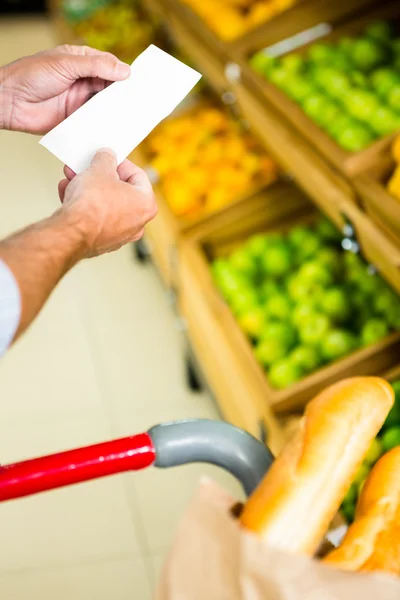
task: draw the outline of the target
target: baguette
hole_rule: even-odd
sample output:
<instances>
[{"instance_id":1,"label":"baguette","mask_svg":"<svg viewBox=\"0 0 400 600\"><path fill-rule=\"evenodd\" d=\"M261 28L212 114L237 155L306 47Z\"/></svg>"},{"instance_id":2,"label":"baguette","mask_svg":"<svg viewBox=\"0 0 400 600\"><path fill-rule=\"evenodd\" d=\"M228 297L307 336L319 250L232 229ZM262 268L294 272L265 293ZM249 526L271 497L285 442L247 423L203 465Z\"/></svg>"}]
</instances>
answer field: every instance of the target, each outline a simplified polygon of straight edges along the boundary
<instances>
[{"instance_id":1,"label":"baguette","mask_svg":"<svg viewBox=\"0 0 400 600\"><path fill-rule=\"evenodd\" d=\"M365 456L373 439L381 428L394 401L394 392L387 382L377 377L359 377L344 380L329 387L308 404L297 434L284 449L245 506L241 519L243 527L259 534L270 546L292 552L310 555L314 554Z\"/></svg>"},{"instance_id":2,"label":"baguette","mask_svg":"<svg viewBox=\"0 0 400 600\"><path fill-rule=\"evenodd\" d=\"M400 575L400 447L396 447L383 456L373 468L363 487L357 507L355 521L350 527L340 546L325 557L324 562L342 569L352 571L383 571L396 575Z\"/></svg>"}]
</instances>

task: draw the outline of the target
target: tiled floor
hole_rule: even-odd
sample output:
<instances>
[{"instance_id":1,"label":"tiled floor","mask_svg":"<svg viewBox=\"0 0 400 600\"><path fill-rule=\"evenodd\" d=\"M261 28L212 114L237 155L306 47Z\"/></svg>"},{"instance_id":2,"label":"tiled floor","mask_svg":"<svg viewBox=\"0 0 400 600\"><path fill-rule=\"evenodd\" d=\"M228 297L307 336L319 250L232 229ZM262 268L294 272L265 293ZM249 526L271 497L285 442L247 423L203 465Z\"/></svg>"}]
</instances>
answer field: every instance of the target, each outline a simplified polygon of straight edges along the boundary
<instances>
[{"instance_id":1,"label":"tiled floor","mask_svg":"<svg viewBox=\"0 0 400 600\"><path fill-rule=\"evenodd\" d=\"M180 342L164 292L152 268L139 266L133 261L130 247L118 253L79 265L61 283L37 321L25 336L0 363L0 463L8 462L137 432L164 420L197 416L216 418L216 412L208 396L189 394L183 383ZM213 473L218 480L236 491L236 487L224 474L196 466L169 472L150 471L117 477L0 505L0 597L9 600L108 600L149 599L179 516L195 488L200 474ZM48 214L58 206L57 184L62 175L61 165L40 146L34 137L0 132L0 237ZM53 45L55 41L50 26L44 20L4 21L0 22L0 64Z\"/></svg>"}]
</instances>

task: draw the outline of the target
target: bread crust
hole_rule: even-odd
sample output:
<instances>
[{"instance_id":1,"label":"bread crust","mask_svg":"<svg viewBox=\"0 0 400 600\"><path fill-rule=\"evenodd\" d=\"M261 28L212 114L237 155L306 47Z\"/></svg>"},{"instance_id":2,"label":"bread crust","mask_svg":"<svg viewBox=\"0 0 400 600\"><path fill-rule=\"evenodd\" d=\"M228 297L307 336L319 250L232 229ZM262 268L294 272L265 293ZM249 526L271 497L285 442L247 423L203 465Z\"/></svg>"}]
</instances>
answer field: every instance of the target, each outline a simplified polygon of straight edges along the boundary
<instances>
[{"instance_id":1,"label":"bread crust","mask_svg":"<svg viewBox=\"0 0 400 600\"><path fill-rule=\"evenodd\" d=\"M331 565L350 571L380 571L400 575L400 447L396 447L381 457L372 470L363 487L357 506L354 523L350 527L340 546L325 557L324 562Z\"/></svg>"},{"instance_id":2,"label":"bread crust","mask_svg":"<svg viewBox=\"0 0 400 600\"><path fill-rule=\"evenodd\" d=\"M381 428L394 401L393 389L385 380L375 377L357 377L344 380L329 387L312 400L308 405L296 435L286 446L246 505L241 518L242 525L247 529L257 533L271 546L292 552L310 555L314 554L365 456L373 439Z\"/></svg>"}]
</instances>

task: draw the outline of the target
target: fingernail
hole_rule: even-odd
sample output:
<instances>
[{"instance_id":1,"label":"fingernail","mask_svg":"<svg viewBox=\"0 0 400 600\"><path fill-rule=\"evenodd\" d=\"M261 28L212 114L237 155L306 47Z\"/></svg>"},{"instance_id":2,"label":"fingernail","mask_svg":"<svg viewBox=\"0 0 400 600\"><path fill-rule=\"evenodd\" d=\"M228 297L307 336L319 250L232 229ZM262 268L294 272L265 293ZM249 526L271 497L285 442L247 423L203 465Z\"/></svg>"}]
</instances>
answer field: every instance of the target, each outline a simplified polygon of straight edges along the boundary
<instances>
[{"instance_id":1,"label":"fingernail","mask_svg":"<svg viewBox=\"0 0 400 600\"><path fill-rule=\"evenodd\" d=\"M121 61L117 64L117 67L118 75L124 78L125 78L129 77L130 73L130 65Z\"/></svg>"}]
</instances>

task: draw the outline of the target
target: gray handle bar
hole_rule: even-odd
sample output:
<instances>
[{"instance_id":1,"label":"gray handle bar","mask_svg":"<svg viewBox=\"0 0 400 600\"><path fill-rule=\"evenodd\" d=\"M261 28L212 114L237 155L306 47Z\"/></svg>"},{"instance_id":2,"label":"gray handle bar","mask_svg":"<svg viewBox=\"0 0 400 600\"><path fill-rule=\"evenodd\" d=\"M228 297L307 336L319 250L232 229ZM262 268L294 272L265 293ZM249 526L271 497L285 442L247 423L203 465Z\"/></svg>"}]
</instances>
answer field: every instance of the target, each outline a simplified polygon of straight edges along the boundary
<instances>
[{"instance_id":1,"label":"gray handle bar","mask_svg":"<svg viewBox=\"0 0 400 600\"><path fill-rule=\"evenodd\" d=\"M265 445L247 433L227 423L209 420L186 420L188 421L174 422L155 426L148 432L153 442L157 455L155 466L161 468L167 468L192 463L206 463L218 466L232 474L242 485L248 496L258 485L273 462L273 456Z\"/></svg>"}]
</instances>

